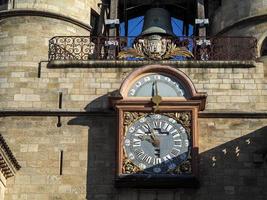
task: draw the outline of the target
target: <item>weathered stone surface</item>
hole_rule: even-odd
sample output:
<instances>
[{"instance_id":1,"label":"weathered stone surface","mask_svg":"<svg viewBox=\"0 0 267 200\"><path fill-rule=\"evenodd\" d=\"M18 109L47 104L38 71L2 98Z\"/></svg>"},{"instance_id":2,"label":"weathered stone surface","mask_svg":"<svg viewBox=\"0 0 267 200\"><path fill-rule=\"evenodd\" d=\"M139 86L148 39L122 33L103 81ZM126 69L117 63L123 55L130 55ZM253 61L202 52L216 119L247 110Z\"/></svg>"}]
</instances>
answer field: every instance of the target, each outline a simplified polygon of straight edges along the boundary
<instances>
[{"instance_id":1,"label":"weathered stone surface","mask_svg":"<svg viewBox=\"0 0 267 200\"><path fill-rule=\"evenodd\" d=\"M200 153L200 189L150 190L138 189L115 189L114 184L116 141L116 117L89 118L85 117L61 117L61 127L57 127L58 117L54 117L6 117L0 118L0 131L4 135L22 167L20 171L16 176L9 179L5 193L5 200L69 200L79 199L106 200L186 200L265 199L267 195L266 178L266 163L255 165L253 158L253 153L266 147L266 119L200 119L199 149ZM10 109L15 110L53 110L58 109L59 92L62 92L62 105L63 109L75 111L108 110L109 106L107 95L111 92L118 90L123 80L135 68L121 67L74 68L72 65L62 69L48 68L45 62L41 64L41 78L37 78L39 61L46 61L48 52L48 40L57 35L90 35L88 31L70 23L56 19L33 16L24 17L20 16L0 20L0 110ZM257 62L254 67L249 68L233 63L225 64L218 63L218 67L213 64L209 67L200 67L200 62L192 61L187 63L183 63L183 67L175 66L191 78L198 91L208 93L206 110L227 112L234 111L254 112L267 110L267 98L266 67L263 63ZM16 2L17 8L23 9L27 8L60 13L84 22L88 24L91 8L98 11L98 0L88 1L79 0L57 1L46 0L40 1L26 0ZM246 11L256 14L263 14L267 4L260 0L256 0L248 9L249 0L242 2L225 0L221 9L213 18L222 22L212 24L212 29L216 31L227 26L236 20L247 16ZM253 35L261 39L266 31L266 22L249 26L238 27L228 31L229 35ZM59 154L63 150L62 176L60 170ZM238 14L232 17L239 5Z\"/></svg>"},{"instance_id":2,"label":"weathered stone surface","mask_svg":"<svg viewBox=\"0 0 267 200\"><path fill-rule=\"evenodd\" d=\"M116 118L106 117L97 119L84 117L77 117L73 118L63 117L62 122L63 126L59 129L55 125L56 121L55 117L17 117L1 118L1 123L4 127L8 123L9 128L1 131L20 163L25 161L21 170L15 177L9 180L6 195L6 199L11 199L15 195L25 194L28 198L36 198L35 194L41 198L54 199L83 199L86 195L92 199L134 199L139 198L144 200L148 198L169 199L177 198L184 199L197 199L204 200L213 196L232 197L237 200L246 190L245 186L253 186L261 181L265 173L266 167L257 168L253 161L253 153L266 145L266 119L200 119L200 133L199 137L200 153L200 175L201 186L197 191L197 196L193 195L182 190L144 190L124 189L116 190L113 185L115 169L115 140L116 132L115 125ZM59 175L59 150L63 150L63 176ZM260 185L259 194L263 193L266 189L266 185Z\"/></svg>"}]
</instances>

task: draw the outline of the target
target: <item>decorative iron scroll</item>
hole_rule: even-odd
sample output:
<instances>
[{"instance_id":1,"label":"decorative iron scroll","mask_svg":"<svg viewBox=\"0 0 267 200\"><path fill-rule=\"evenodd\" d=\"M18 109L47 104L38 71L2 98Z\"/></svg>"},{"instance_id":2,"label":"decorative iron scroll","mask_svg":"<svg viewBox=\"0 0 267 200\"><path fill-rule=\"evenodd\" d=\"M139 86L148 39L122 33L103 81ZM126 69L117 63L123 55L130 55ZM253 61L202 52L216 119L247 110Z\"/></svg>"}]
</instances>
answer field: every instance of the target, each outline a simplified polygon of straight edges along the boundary
<instances>
[{"instance_id":1,"label":"decorative iron scroll","mask_svg":"<svg viewBox=\"0 0 267 200\"><path fill-rule=\"evenodd\" d=\"M257 53L257 39L253 37L212 37L208 38L194 37L187 37L183 36L179 37L164 37L157 35L153 35L144 38L128 37L109 37L67 36L56 36L49 40L49 61L62 60L74 60L81 61L105 59L106 60L117 60L121 59L126 60L170 60L174 61L185 60L200 60L207 61L220 60L224 61L229 60L255 60Z\"/></svg>"},{"instance_id":2,"label":"decorative iron scroll","mask_svg":"<svg viewBox=\"0 0 267 200\"><path fill-rule=\"evenodd\" d=\"M169 117L174 119L184 127L189 138L192 140L192 116L191 112L186 111L183 111L179 112L173 112L159 113L161 114ZM187 174L191 174L192 172L192 163L191 148L189 148L187 160L186 160L174 169L170 169L167 173L168 174L176 175ZM141 174L145 172L141 170L141 169L132 162L127 156L124 149L123 150L123 156L122 173L129 174ZM155 113L135 112L125 112L124 115L124 135L131 124L145 116L150 114L154 114Z\"/></svg>"}]
</instances>

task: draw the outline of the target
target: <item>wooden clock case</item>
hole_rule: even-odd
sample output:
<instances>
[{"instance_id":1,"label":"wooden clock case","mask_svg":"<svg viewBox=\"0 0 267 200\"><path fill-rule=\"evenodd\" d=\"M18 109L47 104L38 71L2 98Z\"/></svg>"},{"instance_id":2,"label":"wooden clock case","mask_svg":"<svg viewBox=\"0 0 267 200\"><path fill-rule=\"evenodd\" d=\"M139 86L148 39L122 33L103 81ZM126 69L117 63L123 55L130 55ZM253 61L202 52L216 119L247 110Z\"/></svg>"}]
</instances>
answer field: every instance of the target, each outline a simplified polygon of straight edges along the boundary
<instances>
[{"instance_id":1,"label":"wooden clock case","mask_svg":"<svg viewBox=\"0 0 267 200\"><path fill-rule=\"evenodd\" d=\"M198 187L198 178L199 174L198 169L198 136L199 132L198 125L198 112L205 109L206 93L201 93L197 92L192 82L188 76L179 70L169 66L161 65L150 65L139 68L134 71L125 79L120 88L118 96L110 96L110 100L112 107L116 109L117 113L118 121L117 148L116 159L116 166L115 187L156 188L166 188L189 187ZM184 119L182 117L183 113L190 115L190 124L188 128L191 133L192 140L191 153L191 172L187 174L168 175L166 174L159 175L157 174L125 173L124 166L124 160L125 158L123 149L124 135L127 124L125 120L129 120L127 115L135 116L139 116L145 113L154 113L154 104L151 100L151 97L129 97L128 94L129 89L139 77L149 73L163 73L177 78L184 87L187 93L187 97L162 97L162 101L159 106L157 113L162 114L166 113L173 116L182 123Z\"/></svg>"}]
</instances>

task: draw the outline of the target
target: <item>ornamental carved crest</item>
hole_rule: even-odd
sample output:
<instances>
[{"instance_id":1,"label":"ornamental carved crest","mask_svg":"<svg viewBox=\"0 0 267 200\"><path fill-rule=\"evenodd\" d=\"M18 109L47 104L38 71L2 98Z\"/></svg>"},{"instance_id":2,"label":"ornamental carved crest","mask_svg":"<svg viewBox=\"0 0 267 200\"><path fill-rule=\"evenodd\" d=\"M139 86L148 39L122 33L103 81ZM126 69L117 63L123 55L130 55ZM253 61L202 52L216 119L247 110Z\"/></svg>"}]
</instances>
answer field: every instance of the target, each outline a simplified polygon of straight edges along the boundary
<instances>
[{"instance_id":1,"label":"ornamental carved crest","mask_svg":"<svg viewBox=\"0 0 267 200\"><path fill-rule=\"evenodd\" d=\"M163 60L170 59L174 58L178 56L191 57L193 57L193 54L188 50L186 46L180 47L179 47L173 42L172 38L168 38L158 35L148 35L150 36L146 36L138 38L135 41L132 48L119 52L118 58L122 59L129 58L138 58L156 60Z\"/></svg>"}]
</instances>

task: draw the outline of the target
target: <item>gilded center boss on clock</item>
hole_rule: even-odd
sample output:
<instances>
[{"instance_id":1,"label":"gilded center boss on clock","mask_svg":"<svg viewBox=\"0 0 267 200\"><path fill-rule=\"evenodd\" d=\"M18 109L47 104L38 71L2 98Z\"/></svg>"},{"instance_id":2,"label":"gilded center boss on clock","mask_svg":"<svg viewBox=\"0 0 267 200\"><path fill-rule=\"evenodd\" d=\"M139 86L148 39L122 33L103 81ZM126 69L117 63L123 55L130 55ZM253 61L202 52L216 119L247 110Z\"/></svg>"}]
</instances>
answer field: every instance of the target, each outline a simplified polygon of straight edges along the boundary
<instances>
[{"instance_id":1,"label":"gilded center boss on clock","mask_svg":"<svg viewBox=\"0 0 267 200\"><path fill-rule=\"evenodd\" d=\"M164 174L169 173L174 170L177 166L181 165L184 161L188 159L190 152L190 146L191 141L185 128L181 124L171 117L163 114L157 114L149 113L151 114L146 114L141 117L128 126L128 128L125 134L124 143L123 144L126 156L132 163L145 173L153 173Z\"/></svg>"}]
</instances>

